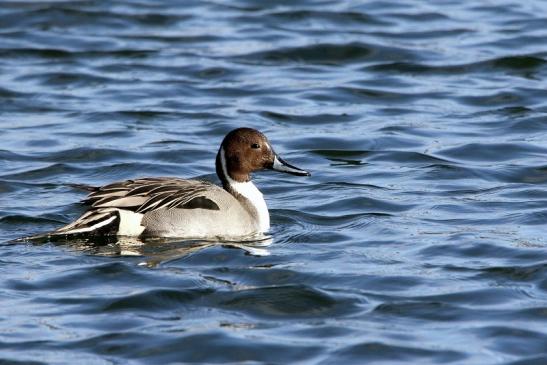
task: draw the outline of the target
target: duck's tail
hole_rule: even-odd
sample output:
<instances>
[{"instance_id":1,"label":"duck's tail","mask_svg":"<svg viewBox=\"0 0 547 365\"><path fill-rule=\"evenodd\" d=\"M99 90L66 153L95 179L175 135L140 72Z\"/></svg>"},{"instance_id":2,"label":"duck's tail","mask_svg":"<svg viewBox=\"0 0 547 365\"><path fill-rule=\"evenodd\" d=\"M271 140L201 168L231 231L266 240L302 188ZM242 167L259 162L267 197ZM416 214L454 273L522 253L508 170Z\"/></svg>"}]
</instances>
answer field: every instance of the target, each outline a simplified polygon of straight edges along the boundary
<instances>
[{"instance_id":1,"label":"duck's tail","mask_svg":"<svg viewBox=\"0 0 547 365\"><path fill-rule=\"evenodd\" d=\"M53 239L66 239L95 236L114 236L118 233L120 225L120 213L118 209L113 208L92 209L85 213L75 221L54 231L19 238L14 242L31 241L47 241Z\"/></svg>"}]
</instances>

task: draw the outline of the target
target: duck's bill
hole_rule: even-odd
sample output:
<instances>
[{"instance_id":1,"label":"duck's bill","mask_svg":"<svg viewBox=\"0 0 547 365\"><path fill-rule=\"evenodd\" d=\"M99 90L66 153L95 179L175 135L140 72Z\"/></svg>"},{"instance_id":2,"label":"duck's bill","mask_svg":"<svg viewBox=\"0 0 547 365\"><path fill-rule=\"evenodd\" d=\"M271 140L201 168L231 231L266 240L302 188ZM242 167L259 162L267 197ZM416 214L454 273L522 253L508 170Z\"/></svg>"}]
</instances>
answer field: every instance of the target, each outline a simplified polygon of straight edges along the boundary
<instances>
[{"instance_id":1,"label":"duck's bill","mask_svg":"<svg viewBox=\"0 0 547 365\"><path fill-rule=\"evenodd\" d=\"M312 175L308 172L291 165L276 155L273 162L272 169L276 171L283 172L295 175L302 176L310 176Z\"/></svg>"}]
</instances>

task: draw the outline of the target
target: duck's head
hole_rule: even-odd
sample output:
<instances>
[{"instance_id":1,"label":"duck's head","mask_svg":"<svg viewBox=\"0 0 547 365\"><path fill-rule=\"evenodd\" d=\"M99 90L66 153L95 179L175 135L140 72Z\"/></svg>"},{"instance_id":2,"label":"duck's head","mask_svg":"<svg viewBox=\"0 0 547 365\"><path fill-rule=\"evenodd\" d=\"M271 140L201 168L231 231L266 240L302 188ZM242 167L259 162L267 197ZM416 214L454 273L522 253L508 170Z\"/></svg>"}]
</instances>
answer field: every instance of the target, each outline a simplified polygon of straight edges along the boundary
<instances>
[{"instance_id":1,"label":"duck's head","mask_svg":"<svg viewBox=\"0 0 547 365\"><path fill-rule=\"evenodd\" d=\"M224 139L217 154L216 165L217 174L224 184L231 180L234 182L247 182L251 179L250 174L255 171L266 169L270 169L295 175L304 176L310 176L310 173L291 165L278 156L273 149L266 136L257 130L250 128L238 128L228 133Z\"/></svg>"}]
</instances>

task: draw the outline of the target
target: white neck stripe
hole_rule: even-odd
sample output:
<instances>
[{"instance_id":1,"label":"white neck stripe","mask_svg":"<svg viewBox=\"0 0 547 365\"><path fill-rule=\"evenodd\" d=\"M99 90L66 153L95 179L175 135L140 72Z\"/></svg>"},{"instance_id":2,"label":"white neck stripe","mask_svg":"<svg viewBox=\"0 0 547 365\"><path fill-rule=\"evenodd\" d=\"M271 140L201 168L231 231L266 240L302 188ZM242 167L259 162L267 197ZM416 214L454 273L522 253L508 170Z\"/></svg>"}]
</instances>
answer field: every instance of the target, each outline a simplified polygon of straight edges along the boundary
<instances>
[{"instance_id":1,"label":"white neck stripe","mask_svg":"<svg viewBox=\"0 0 547 365\"><path fill-rule=\"evenodd\" d=\"M232 186L237 183L237 182L233 180L229 174L228 174L224 148L225 147L221 147L220 153L221 169L228 184Z\"/></svg>"}]
</instances>

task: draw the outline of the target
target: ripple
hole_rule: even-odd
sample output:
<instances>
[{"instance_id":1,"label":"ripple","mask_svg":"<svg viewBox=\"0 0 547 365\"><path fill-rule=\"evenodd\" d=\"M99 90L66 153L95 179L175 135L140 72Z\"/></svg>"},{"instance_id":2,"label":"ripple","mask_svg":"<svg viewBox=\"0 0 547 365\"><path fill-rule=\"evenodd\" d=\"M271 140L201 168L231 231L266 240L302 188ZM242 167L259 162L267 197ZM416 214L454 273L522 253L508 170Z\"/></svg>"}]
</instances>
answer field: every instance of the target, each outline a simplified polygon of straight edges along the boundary
<instances>
[{"instance_id":1,"label":"ripple","mask_svg":"<svg viewBox=\"0 0 547 365\"><path fill-rule=\"evenodd\" d=\"M545 273L547 270L547 264L536 264L538 265L520 266L511 266L491 267L480 270L483 277L490 279L502 280L519 281L536 281L545 277Z\"/></svg>"},{"instance_id":2,"label":"ripple","mask_svg":"<svg viewBox=\"0 0 547 365\"><path fill-rule=\"evenodd\" d=\"M324 114L302 115L294 115L283 113L270 111L260 113L265 118L276 121L282 124L287 124L291 125L296 124L311 125L336 123L345 122L350 122L358 120L359 116L355 115L341 114L342 115L330 114Z\"/></svg>"},{"instance_id":3,"label":"ripple","mask_svg":"<svg viewBox=\"0 0 547 365\"><path fill-rule=\"evenodd\" d=\"M0 49L0 56L8 58L17 59L30 57L50 59L57 59L80 58L84 57L93 58L111 57L116 58L145 58L152 54L153 50L136 50L130 49L110 50L112 51L105 50L83 51L66 49L41 47L43 48L28 48L6 49Z\"/></svg>"},{"instance_id":4,"label":"ripple","mask_svg":"<svg viewBox=\"0 0 547 365\"><path fill-rule=\"evenodd\" d=\"M4 175L1 177L5 179L24 180L22 181L30 180L34 181L42 179L46 179L50 177L57 177L64 175L70 175L77 174L77 172L83 170L76 167L61 163L55 163L45 167L36 168L21 172Z\"/></svg>"},{"instance_id":5,"label":"ripple","mask_svg":"<svg viewBox=\"0 0 547 365\"><path fill-rule=\"evenodd\" d=\"M464 96L458 99L464 104L471 106L481 107L486 106L490 107L495 106L503 106L520 107L524 105L534 105L534 99L541 103L541 98L547 94L544 90L536 89L535 90L529 89L524 90L519 90L519 92L513 91L499 91L485 95L475 96Z\"/></svg>"},{"instance_id":6,"label":"ripple","mask_svg":"<svg viewBox=\"0 0 547 365\"><path fill-rule=\"evenodd\" d=\"M17 215L6 215L1 217L0 218L0 225L4 225L8 226L15 225L38 224L60 224L64 222L58 220L42 217L31 216Z\"/></svg>"},{"instance_id":7,"label":"ripple","mask_svg":"<svg viewBox=\"0 0 547 365\"><path fill-rule=\"evenodd\" d=\"M530 77L529 71L538 71L545 67L547 62L542 54L531 54L529 55L520 55L494 58L487 60L462 64L442 65L432 65L405 61L385 63L375 65L367 66L366 70L383 73L388 72L406 73L435 76L436 75L466 75L474 73L481 73L504 72L511 71L518 75Z\"/></svg>"},{"instance_id":8,"label":"ripple","mask_svg":"<svg viewBox=\"0 0 547 365\"><path fill-rule=\"evenodd\" d=\"M491 346L496 350L506 354L515 355L526 355L530 353L542 353L547 345L547 337L544 333L511 327L503 326L490 326L478 329L475 331L480 337L495 339L495 345Z\"/></svg>"},{"instance_id":9,"label":"ripple","mask_svg":"<svg viewBox=\"0 0 547 365\"><path fill-rule=\"evenodd\" d=\"M364 197L351 197L353 198L341 199L337 199L336 201L314 206L313 210L327 212L331 211L346 212L352 212L357 215L360 212L380 214L387 214L397 212L401 212L409 210L413 208L414 204L397 204L392 202Z\"/></svg>"},{"instance_id":10,"label":"ripple","mask_svg":"<svg viewBox=\"0 0 547 365\"><path fill-rule=\"evenodd\" d=\"M393 344L388 344L380 342L365 342L348 346L336 352L327 359L324 363L330 363L334 361L339 362L350 362L354 359L359 359L362 361L384 361L405 363L412 362L430 360L441 363L447 363L461 361L466 358L465 354L454 351L447 350L431 349L427 349L416 347L406 347Z\"/></svg>"},{"instance_id":11,"label":"ripple","mask_svg":"<svg viewBox=\"0 0 547 365\"><path fill-rule=\"evenodd\" d=\"M315 289L301 286L274 286L276 287L251 289L227 293L220 296L221 298L219 305L228 309L246 312L255 315L269 317L288 317L292 318L299 317L320 317L325 315L332 316L345 314L355 311L354 304L349 301L335 300L328 295Z\"/></svg>"},{"instance_id":12,"label":"ripple","mask_svg":"<svg viewBox=\"0 0 547 365\"><path fill-rule=\"evenodd\" d=\"M369 88L347 87L341 87L334 93L330 90L318 90L306 93L306 98L315 101L325 102L330 101L334 102L355 103L371 103L376 102L387 103L398 102L403 104L422 99L429 99L442 98L444 95L440 93L423 93L419 94L413 93L407 93Z\"/></svg>"},{"instance_id":13,"label":"ripple","mask_svg":"<svg viewBox=\"0 0 547 365\"><path fill-rule=\"evenodd\" d=\"M101 312L134 311L139 311L148 312L156 310L164 310L168 308L180 310L182 306L188 305L193 301L197 300L211 293L211 289L177 290L173 290L157 289L116 299L110 299L107 304L96 310Z\"/></svg>"},{"instance_id":14,"label":"ripple","mask_svg":"<svg viewBox=\"0 0 547 365\"><path fill-rule=\"evenodd\" d=\"M55 72L53 73L42 73L35 75L32 74L23 76L16 79L17 81L26 82L34 82L50 86L60 86L83 87L92 85L94 86L107 84L114 81L113 79L90 74L78 73ZM123 82L122 80L116 80L117 84Z\"/></svg>"},{"instance_id":15,"label":"ripple","mask_svg":"<svg viewBox=\"0 0 547 365\"><path fill-rule=\"evenodd\" d=\"M347 26L349 22L359 26L366 25L385 25L390 24L385 21L377 17L370 16L364 13L355 11L325 11L313 10L295 10L275 12L268 15L276 20L274 21L295 22L304 22L310 19L320 19L324 22L327 22L339 25Z\"/></svg>"},{"instance_id":16,"label":"ripple","mask_svg":"<svg viewBox=\"0 0 547 365\"><path fill-rule=\"evenodd\" d=\"M240 56L236 59L243 64L249 62L270 65L276 65L290 63L320 64L327 65L338 65L357 62L372 61L385 58L396 58L412 59L417 56L410 52L400 48L393 48L376 45L355 42L343 45L335 44L318 44L265 51Z\"/></svg>"},{"instance_id":17,"label":"ripple","mask_svg":"<svg viewBox=\"0 0 547 365\"><path fill-rule=\"evenodd\" d=\"M545 156L547 149L529 144L516 144L512 143L500 144L494 144L474 143L448 149L437 152L439 155L444 156L453 160L458 160L463 161L467 160L476 161L508 161L520 159L532 156Z\"/></svg>"},{"instance_id":18,"label":"ripple","mask_svg":"<svg viewBox=\"0 0 547 365\"><path fill-rule=\"evenodd\" d=\"M179 361L200 363L207 362L224 362L227 357L242 362L252 361L269 362L273 358L283 361L303 361L313 357L318 350L316 346L289 346L277 344L271 340L265 339L256 340L250 343L247 339L229 335L217 330L210 333L188 333L180 335L175 338L168 338L164 335L160 336L155 336L132 332L119 332L106 335L93 336L83 340L69 342L63 348L68 349L72 348L88 352L92 351L107 356L120 356L124 358L134 360L138 359L160 363L181 362ZM198 348L207 342L208 351L186 351L190 348ZM134 344L141 344L139 347Z\"/></svg>"}]
</instances>

